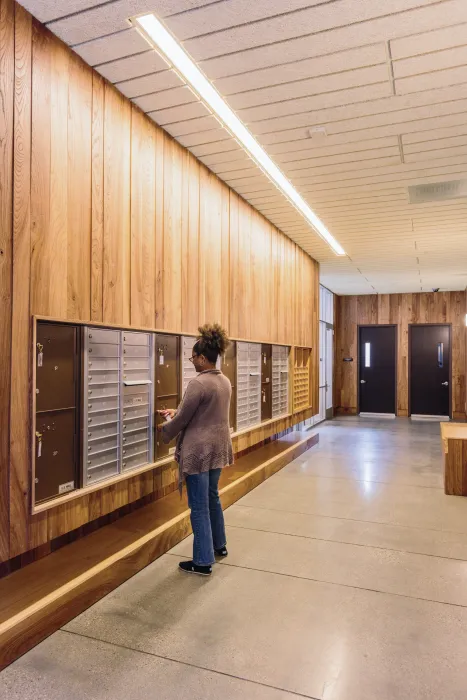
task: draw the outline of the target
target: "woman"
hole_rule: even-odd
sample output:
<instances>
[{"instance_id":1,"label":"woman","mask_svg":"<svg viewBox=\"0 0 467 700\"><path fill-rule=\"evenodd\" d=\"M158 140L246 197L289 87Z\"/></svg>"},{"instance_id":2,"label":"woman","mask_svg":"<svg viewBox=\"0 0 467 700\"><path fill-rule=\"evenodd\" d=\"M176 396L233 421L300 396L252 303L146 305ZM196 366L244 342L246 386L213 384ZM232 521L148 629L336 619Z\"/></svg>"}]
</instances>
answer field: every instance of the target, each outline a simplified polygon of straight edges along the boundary
<instances>
[{"instance_id":1,"label":"woman","mask_svg":"<svg viewBox=\"0 0 467 700\"><path fill-rule=\"evenodd\" d=\"M198 374L188 385L181 404L176 411L172 409L160 412L169 421L158 427L162 434L163 440L167 443L177 436L176 460L179 464L181 482L185 477L194 536L193 560L180 563L180 569L185 572L208 576L212 574L212 566L216 557L227 557L224 519L218 489L218 484L222 468L233 463L233 455L229 424L229 411L232 388L229 380L216 367L219 356L224 354L229 342L225 331L217 324L199 327L200 336L193 346L191 360Z\"/></svg>"}]
</instances>

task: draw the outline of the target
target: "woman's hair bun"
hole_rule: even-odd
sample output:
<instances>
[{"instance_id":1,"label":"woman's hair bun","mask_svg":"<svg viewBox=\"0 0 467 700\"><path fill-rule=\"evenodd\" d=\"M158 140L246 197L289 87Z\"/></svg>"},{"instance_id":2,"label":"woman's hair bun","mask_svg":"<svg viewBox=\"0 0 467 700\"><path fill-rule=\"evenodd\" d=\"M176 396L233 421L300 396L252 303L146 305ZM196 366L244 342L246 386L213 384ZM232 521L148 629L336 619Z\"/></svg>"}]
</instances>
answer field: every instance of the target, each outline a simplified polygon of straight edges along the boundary
<instances>
[{"instance_id":1,"label":"woman's hair bun","mask_svg":"<svg viewBox=\"0 0 467 700\"><path fill-rule=\"evenodd\" d=\"M198 328L199 338L206 349L216 352L223 355L228 346L230 341L229 340L226 332L219 324L216 323L212 324L206 324Z\"/></svg>"}]
</instances>

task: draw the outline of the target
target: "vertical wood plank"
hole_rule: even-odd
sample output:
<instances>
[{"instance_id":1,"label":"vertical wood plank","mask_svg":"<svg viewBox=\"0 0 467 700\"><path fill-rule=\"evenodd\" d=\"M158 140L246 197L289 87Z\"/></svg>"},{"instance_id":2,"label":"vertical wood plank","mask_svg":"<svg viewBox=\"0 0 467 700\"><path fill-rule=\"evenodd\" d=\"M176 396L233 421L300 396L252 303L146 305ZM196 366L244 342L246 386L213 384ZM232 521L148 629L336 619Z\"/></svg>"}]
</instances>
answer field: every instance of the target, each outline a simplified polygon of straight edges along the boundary
<instances>
[{"instance_id":1,"label":"vertical wood plank","mask_svg":"<svg viewBox=\"0 0 467 700\"><path fill-rule=\"evenodd\" d=\"M251 255L252 223L252 208L240 198L239 203L239 224L237 260L238 272L238 287L237 292L238 314L238 333L240 338L251 338L251 330L254 325L256 319L253 315L251 289Z\"/></svg>"},{"instance_id":2,"label":"vertical wood plank","mask_svg":"<svg viewBox=\"0 0 467 700\"><path fill-rule=\"evenodd\" d=\"M31 241L30 218L31 136L31 72L32 18L20 5L15 4L15 79L14 134L13 233L13 280L12 345L15 349L11 363L11 382L15 390L11 392L10 421L10 557L28 550L28 511L30 444L30 398L29 340L30 322L29 302Z\"/></svg>"},{"instance_id":3,"label":"vertical wood plank","mask_svg":"<svg viewBox=\"0 0 467 700\"><path fill-rule=\"evenodd\" d=\"M70 54L66 47L52 37L50 43L50 113L49 117L50 139L50 218L48 235L50 239L50 245L48 249L47 270L49 277L49 287L50 291L49 306L45 313L66 319L68 308L68 238L67 234L68 214L68 134L68 103ZM43 285L43 279L35 280L36 286Z\"/></svg>"},{"instance_id":4,"label":"vertical wood plank","mask_svg":"<svg viewBox=\"0 0 467 700\"><path fill-rule=\"evenodd\" d=\"M200 197L200 163L189 153L188 168L188 225L183 227L182 257L182 328L185 332L196 333L199 325L199 310L200 296L199 271Z\"/></svg>"},{"instance_id":5,"label":"vertical wood plank","mask_svg":"<svg viewBox=\"0 0 467 700\"><path fill-rule=\"evenodd\" d=\"M220 182L222 188L221 197L221 228L220 232L221 238L221 286L220 290L221 304L221 310L220 323L226 329L228 334L230 333L229 325L230 307L230 226L230 205L229 188Z\"/></svg>"},{"instance_id":6,"label":"vertical wood plank","mask_svg":"<svg viewBox=\"0 0 467 700\"><path fill-rule=\"evenodd\" d=\"M69 69L68 126L68 190L67 195L68 209L67 213L68 249L67 269L68 273L68 300L67 317L73 319L89 319L91 315L91 276L92 217L91 194L92 144L92 105L93 91L92 70L78 57L71 53Z\"/></svg>"},{"instance_id":7,"label":"vertical wood plank","mask_svg":"<svg viewBox=\"0 0 467 700\"><path fill-rule=\"evenodd\" d=\"M229 249L230 253L230 307L229 318L230 334L234 337L240 337L239 328L240 308L239 310L240 296L239 245L239 198L237 194L230 190L229 198L230 200L230 213L229 217L230 239Z\"/></svg>"},{"instance_id":8,"label":"vertical wood plank","mask_svg":"<svg viewBox=\"0 0 467 700\"><path fill-rule=\"evenodd\" d=\"M104 221L103 282L103 322L127 324L130 322L130 152L131 126L131 106L116 90L106 83L105 87L104 126Z\"/></svg>"},{"instance_id":9,"label":"vertical wood plank","mask_svg":"<svg viewBox=\"0 0 467 700\"><path fill-rule=\"evenodd\" d=\"M102 77L93 72L92 79L92 151L91 182L91 320L102 323L103 317L103 241L104 235L103 231L104 221L104 81Z\"/></svg>"},{"instance_id":10,"label":"vertical wood plank","mask_svg":"<svg viewBox=\"0 0 467 700\"><path fill-rule=\"evenodd\" d=\"M272 227L271 238L271 265L272 287L270 310L271 318L271 338L272 342L278 342L279 336L278 316L279 312L279 290L280 274L279 274L281 262L280 257L280 239L282 234L274 227Z\"/></svg>"},{"instance_id":11,"label":"vertical wood plank","mask_svg":"<svg viewBox=\"0 0 467 700\"><path fill-rule=\"evenodd\" d=\"M156 238L155 245L155 267L156 271L155 286L155 326L162 329L164 322L164 261L163 257L164 243L164 163L165 143L166 139L165 132L161 128L156 128L155 145L155 151L156 185L155 204L156 208L155 213L156 220L155 227L155 234Z\"/></svg>"},{"instance_id":12,"label":"vertical wood plank","mask_svg":"<svg viewBox=\"0 0 467 700\"><path fill-rule=\"evenodd\" d=\"M181 331L181 246L182 214L183 150L175 141L166 139L164 154L164 215L163 264L164 286L163 328L175 331Z\"/></svg>"},{"instance_id":13,"label":"vertical wood plank","mask_svg":"<svg viewBox=\"0 0 467 700\"><path fill-rule=\"evenodd\" d=\"M154 325L155 311L155 288L154 283L156 272L155 232L156 218L155 180L156 176L155 130L146 116L133 106L132 111L131 191L131 324L150 327Z\"/></svg>"},{"instance_id":14,"label":"vertical wood plank","mask_svg":"<svg viewBox=\"0 0 467 700\"><path fill-rule=\"evenodd\" d=\"M201 323L214 322L221 322L222 301L221 297L222 283L222 187L218 178L204 167L200 169L200 221L199 254L200 317Z\"/></svg>"},{"instance_id":15,"label":"vertical wood plank","mask_svg":"<svg viewBox=\"0 0 467 700\"><path fill-rule=\"evenodd\" d=\"M89 501L87 498L77 500L57 507L49 511L47 524L48 526L47 539L50 541L80 527L90 521L89 514Z\"/></svg>"},{"instance_id":16,"label":"vertical wood plank","mask_svg":"<svg viewBox=\"0 0 467 700\"><path fill-rule=\"evenodd\" d=\"M9 475L10 449L10 397L11 377L10 373L12 318L12 277L13 253L12 249L13 233L13 203L12 199L13 185L13 139L14 117L14 66L15 62L14 45L14 3L10 0L0 0L0 7L0 298L1 302L0 321L0 502L0 560L6 560L9 556Z\"/></svg>"},{"instance_id":17,"label":"vertical wood plank","mask_svg":"<svg viewBox=\"0 0 467 700\"><path fill-rule=\"evenodd\" d=\"M49 228L50 218L50 48L50 36L46 34L37 22L33 20L32 49L32 119L31 176L31 313L50 314L50 271L47 263L50 244Z\"/></svg>"},{"instance_id":18,"label":"vertical wood plank","mask_svg":"<svg viewBox=\"0 0 467 700\"><path fill-rule=\"evenodd\" d=\"M251 261L250 272L251 308L252 325L255 335L258 339L266 341L270 339L270 312L269 308L271 293L271 226L262 216L253 210L251 217L251 252L250 257Z\"/></svg>"}]
</instances>

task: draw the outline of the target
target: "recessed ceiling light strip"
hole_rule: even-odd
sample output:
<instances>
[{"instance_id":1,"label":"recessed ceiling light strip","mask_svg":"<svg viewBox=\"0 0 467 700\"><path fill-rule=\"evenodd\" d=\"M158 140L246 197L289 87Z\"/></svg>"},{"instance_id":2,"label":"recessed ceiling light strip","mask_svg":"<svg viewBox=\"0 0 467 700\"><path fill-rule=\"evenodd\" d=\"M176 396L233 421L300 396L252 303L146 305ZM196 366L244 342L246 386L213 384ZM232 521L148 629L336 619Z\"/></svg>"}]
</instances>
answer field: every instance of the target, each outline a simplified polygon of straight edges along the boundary
<instances>
[{"instance_id":1,"label":"recessed ceiling light strip","mask_svg":"<svg viewBox=\"0 0 467 700\"><path fill-rule=\"evenodd\" d=\"M181 77L194 91L255 161L264 172L327 243L337 255L347 255L342 247L330 233L322 222L305 201L237 116L186 52L154 14L148 14L131 19L134 25L149 42L173 67Z\"/></svg>"}]
</instances>

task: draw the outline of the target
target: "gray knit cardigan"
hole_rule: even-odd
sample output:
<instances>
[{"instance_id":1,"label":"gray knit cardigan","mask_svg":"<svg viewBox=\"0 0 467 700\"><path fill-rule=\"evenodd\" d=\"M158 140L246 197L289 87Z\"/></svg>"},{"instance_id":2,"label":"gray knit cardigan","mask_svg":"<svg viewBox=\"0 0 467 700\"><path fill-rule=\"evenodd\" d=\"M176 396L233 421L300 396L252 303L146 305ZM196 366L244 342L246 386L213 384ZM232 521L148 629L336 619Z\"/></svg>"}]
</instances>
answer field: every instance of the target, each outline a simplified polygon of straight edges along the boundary
<instances>
[{"instance_id":1,"label":"gray knit cardigan","mask_svg":"<svg viewBox=\"0 0 467 700\"><path fill-rule=\"evenodd\" d=\"M229 413L232 388L229 380L221 371L215 369L202 371L188 384L185 394L173 419L162 426L162 438L166 444L178 435L175 458L179 465L179 485L180 489L186 475L197 474L231 465L233 461L233 454L229 423Z\"/></svg>"}]
</instances>

